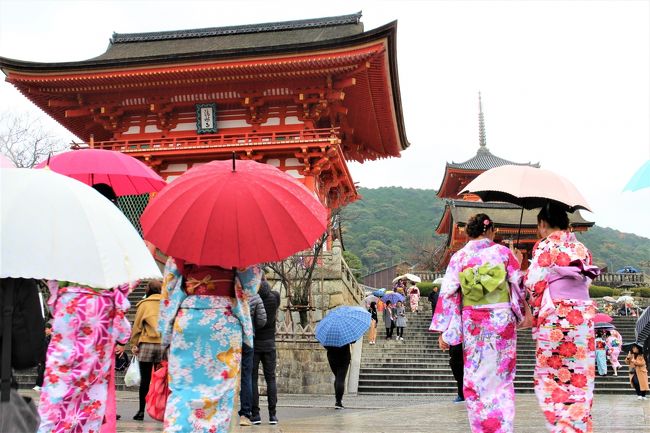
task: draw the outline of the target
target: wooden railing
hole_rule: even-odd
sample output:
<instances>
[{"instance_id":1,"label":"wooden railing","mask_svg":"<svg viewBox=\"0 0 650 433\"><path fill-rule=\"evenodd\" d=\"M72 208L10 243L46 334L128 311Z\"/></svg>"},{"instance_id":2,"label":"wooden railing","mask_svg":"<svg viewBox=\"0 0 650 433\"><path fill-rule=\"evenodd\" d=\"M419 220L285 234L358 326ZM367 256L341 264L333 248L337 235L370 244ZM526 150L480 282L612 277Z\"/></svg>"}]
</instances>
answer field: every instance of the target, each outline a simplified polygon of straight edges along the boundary
<instances>
[{"instance_id":1,"label":"wooden railing","mask_svg":"<svg viewBox=\"0 0 650 433\"><path fill-rule=\"evenodd\" d=\"M412 273L417 276L421 278L423 282L433 282L435 279L444 277L444 272L419 271L414 271L410 273Z\"/></svg>"},{"instance_id":2,"label":"wooden railing","mask_svg":"<svg viewBox=\"0 0 650 433\"><path fill-rule=\"evenodd\" d=\"M272 132L236 132L221 134L212 134L181 136L158 137L147 139L139 138L94 142L92 148L119 151L125 153L135 153L157 151L200 149L222 148L246 146L258 146L276 144L292 144L320 142L325 143L332 143L339 139L339 128L325 128L321 129L303 129L290 131Z\"/></svg>"}]
</instances>

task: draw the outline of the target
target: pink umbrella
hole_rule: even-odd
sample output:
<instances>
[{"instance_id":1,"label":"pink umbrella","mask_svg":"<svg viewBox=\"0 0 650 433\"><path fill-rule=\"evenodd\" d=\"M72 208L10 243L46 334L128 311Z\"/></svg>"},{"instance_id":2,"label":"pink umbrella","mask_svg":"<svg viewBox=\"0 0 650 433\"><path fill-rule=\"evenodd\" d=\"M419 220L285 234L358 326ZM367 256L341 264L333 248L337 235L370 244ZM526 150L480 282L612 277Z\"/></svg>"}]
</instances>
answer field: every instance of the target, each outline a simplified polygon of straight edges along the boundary
<instances>
[{"instance_id":1,"label":"pink umbrella","mask_svg":"<svg viewBox=\"0 0 650 433\"><path fill-rule=\"evenodd\" d=\"M593 321L595 322L593 323L610 323L614 320L609 315L602 313L597 313L594 317Z\"/></svg>"},{"instance_id":2,"label":"pink umbrella","mask_svg":"<svg viewBox=\"0 0 650 433\"><path fill-rule=\"evenodd\" d=\"M484 201L502 201L516 204L527 209L531 209L543 207L549 199L564 204L570 212L580 209L590 210L588 203L574 185L567 179L548 170L527 166L521 166L505 165L488 170L478 176L463 189L462 193L473 193L477 195Z\"/></svg>"},{"instance_id":3,"label":"pink umbrella","mask_svg":"<svg viewBox=\"0 0 650 433\"><path fill-rule=\"evenodd\" d=\"M78 180L91 186L95 184L103 183L111 186L117 196L134 195L159 191L168 184L154 171L143 163L132 157L119 152L99 149L81 149L61 153L52 157L47 161L39 164L36 168L48 167L52 170L59 173Z\"/></svg>"},{"instance_id":4,"label":"pink umbrella","mask_svg":"<svg viewBox=\"0 0 650 433\"><path fill-rule=\"evenodd\" d=\"M2 154L0 154L0 168L14 168L16 167L14 163L6 156Z\"/></svg>"}]
</instances>

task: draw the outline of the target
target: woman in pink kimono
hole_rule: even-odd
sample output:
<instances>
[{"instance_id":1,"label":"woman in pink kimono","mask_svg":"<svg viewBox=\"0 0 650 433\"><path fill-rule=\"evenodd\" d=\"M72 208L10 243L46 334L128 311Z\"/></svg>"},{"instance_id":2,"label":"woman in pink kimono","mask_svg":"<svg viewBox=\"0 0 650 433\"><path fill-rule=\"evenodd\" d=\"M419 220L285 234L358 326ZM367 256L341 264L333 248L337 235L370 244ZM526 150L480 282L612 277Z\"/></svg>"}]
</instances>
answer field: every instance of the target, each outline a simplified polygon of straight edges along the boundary
<instances>
[{"instance_id":1,"label":"woman in pink kimono","mask_svg":"<svg viewBox=\"0 0 650 433\"><path fill-rule=\"evenodd\" d=\"M621 351L623 342L621 334L615 329L606 331L606 343L607 353L611 364L614 371L614 376L617 376L617 371L621 366L619 359L618 360Z\"/></svg>"},{"instance_id":2,"label":"woman in pink kimono","mask_svg":"<svg viewBox=\"0 0 650 433\"><path fill-rule=\"evenodd\" d=\"M39 412L41 419L39 433L99 433L106 416L111 431L115 431L114 397L114 354L116 342L126 342L130 335L130 325L125 315L130 306L127 296L133 286L126 284L109 290L97 289L66 282L49 281L48 285L51 293L48 303L52 307L53 319L51 339L47 353L44 383L40 397ZM107 407L114 409L107 414Z\"/></svg>"},{"instance_id":3,"label":"woman in pink kimono","mask_svg":"<svg viewBox=\"0 0 650 433\"><path fill-rule=\"evenodd\" d=\"M493 242L495 232L492 220L486 214L478 214L468 221L466 231L470 239L466 246L453 255L446 271L440 294L440 298L430 327L430 331L441 331L439 346L446 351L450 345L463 344L464 364L463 388L471 429L473 433L483 432L488 433L513 432L513 423L515 411L514 388L516 357L516 325L522 318L522 293L519 285L521 278L519 261L508 248Z\"/></svg>"},{"instance_id":4,"label":"woman in pink kimono","mask_svg":"<svg viewBox=\"0 0 650 433\"><path fill-rule=\"evenodd\" d=\"M411 310L413 312L418 312L419 302L420 296L420 292L415 282L410 282L410 286L408 290L409 301Z\"/></svg>"},{"instance_id":5,"label":"woman in pink kimono","mask_svg":"<svg viewBox=\"0 0 650 433\"><path fill-rule=\"evenodd\" d=\"M531 262L524 283L531 295L534 319L533 335L537 343L534 385L539 404L545 416L548 430L555 433L580 433L593 431L591 412L595 372L595 344L593 319L596 311L587 291L591 282L599 272L592 264L591 254L568 228L569 224L567 213L556 202L548 202L538 214L538 231L543 238L535 245Z\"/></svg>"}]
</instances>

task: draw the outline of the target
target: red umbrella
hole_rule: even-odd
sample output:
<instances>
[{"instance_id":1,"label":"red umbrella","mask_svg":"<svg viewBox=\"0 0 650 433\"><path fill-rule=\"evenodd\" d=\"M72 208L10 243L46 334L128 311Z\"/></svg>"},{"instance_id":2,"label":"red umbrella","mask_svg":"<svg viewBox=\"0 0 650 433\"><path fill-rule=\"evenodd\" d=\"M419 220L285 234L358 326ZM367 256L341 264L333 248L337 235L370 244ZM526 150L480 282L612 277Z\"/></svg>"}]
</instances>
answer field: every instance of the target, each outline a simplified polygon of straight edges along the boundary
<instances>
[{"instance_id":1,"label":"red umbrella","mask_svg":"<svg viewBox=\"0 0 650 433\"><path fill-rule=\"evenodd\" d=\"M110 185L117 196L134 195L158 191L165 187L166 183L157 173L140 161L128 155L115 151L96 149L82 149L69 151L53 156L48 161L40 163L36 168L48 167L52 170L59 173L78 180L90 186L101 183Z\"/></svg>"},{"instance_id":2,"label":"red umbrella","mask_svg":"<svg viewBox=\"0 0 650 433\"><path fill-rule=\"evenodd\" d=\"M164 253L200 265L216 265L227 268L242 267L264 262L281 260L298 251L310 248L327 227L327 211L311 191L291 176L270 165L249 161L237 161L236 170L234 161L215 161L192 169L174 181L153 199L142 214L141 222L145 239L153 243Z\"/></svg>"},{"instance_id":3,"label":"red umbrella","mask_svg":"<svg viewBox=\"0 0 650 433\"><path fill-rule=\"evenodd\" d=\"M597 313L594 317L593 321L595 322L593 323L610 323L614 320L609 315L602 313Z\"/></svg>"}]
</instances>

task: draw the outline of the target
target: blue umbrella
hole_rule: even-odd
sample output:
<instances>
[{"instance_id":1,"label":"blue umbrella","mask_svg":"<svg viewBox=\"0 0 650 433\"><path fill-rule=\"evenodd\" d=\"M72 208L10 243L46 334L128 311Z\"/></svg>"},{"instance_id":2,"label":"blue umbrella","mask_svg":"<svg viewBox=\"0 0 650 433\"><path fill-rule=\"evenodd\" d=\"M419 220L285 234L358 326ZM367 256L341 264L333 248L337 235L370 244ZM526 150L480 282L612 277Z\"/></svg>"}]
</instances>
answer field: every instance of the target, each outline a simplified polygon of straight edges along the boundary
<instances>
[{"instance_id":1,"label":"blue umbrella","mask_svg":"<svg viewBox=\"0 0 650 433\"><path fill-rule=\"evenodd\" d=\"M345 345L356 341L363 336L370 326L371 322L371 314L361 307L355 306L341 306L331 311L320 321L316 327L315 334L317 340L324 346L341 347Z\"/></svg>"},{"instance_id":2,"label":"blue umbrella","mask_svg":"<svg viewBox=\"0 0 650 433\"><path fill-rule=\"evenodd\" d=\"M378 289L372 292L373 295L378 297L382 297L386 291L385 287L380 289Z\"/></svg>"},{"instance_id":3,"label":"blue umbrella","mask_svg":"<svg viewBox=\"0 0 650 433\"><path fill-rule=\"evenodd\" d=\"M645 162L645 163L632 177L622 191L636 191L650 186L650 160Z\"/></svg>"},{"instance_id":4,"label":"blue umbrella","mask_svg":"<svg viewBox=\"0 0 650 433\"><path fill-rule=\"evenodd\" d=\"M382 299L385 303L390 300L393 305L397 303L399 301L404 302L405 298L404 296L399 293L396 293L392 292L394 293L385 294L382 298Z\"/></svg>"}]
</instances>

